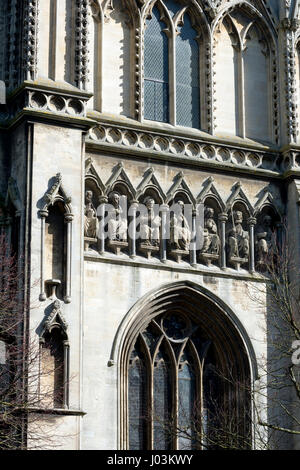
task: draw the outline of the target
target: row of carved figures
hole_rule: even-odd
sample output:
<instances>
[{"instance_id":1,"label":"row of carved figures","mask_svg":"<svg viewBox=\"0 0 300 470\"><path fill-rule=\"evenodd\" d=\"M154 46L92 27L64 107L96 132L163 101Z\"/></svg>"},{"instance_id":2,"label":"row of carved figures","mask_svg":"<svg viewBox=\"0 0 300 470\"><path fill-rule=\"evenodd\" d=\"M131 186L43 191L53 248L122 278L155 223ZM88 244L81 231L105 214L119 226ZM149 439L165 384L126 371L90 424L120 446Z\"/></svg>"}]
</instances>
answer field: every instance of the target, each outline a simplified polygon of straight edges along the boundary
<instances>
[{"instance_id":1,"label":"row of carved figures","mask_svg":"<svg viewBox=\"0 0 300 470\"><path fill-rule=\"evenodd\" d=\"M94 247L102 254L107 251L111 251L118 255L125 252L129 253L131 257L135 257L137 253L150 259L154 256L159 257L164 262L169 257L179 262L184 258L193 265L199 263L208 265L217 264L224 269L228 266L238 269L242 266L251 272L264 270L266 266L266 259L275 246L277 238L274 217L267 211L261 214L258 223L255 217L245 217L245 213L238 203L229 213L221 212L217 213L213 207L201 205L190 211L190 217L185 216L187 204L179 198L173 202L172 206L165 204L159 206L151 195L146 196L141 205L136 201L132 202L128 213L122 205L122 195L116 191L111 191L106 200L95 207L92 190L87 190L85 194L85 223L84 227L85 245L85 252Z\"/></svg>"}]
</instances>

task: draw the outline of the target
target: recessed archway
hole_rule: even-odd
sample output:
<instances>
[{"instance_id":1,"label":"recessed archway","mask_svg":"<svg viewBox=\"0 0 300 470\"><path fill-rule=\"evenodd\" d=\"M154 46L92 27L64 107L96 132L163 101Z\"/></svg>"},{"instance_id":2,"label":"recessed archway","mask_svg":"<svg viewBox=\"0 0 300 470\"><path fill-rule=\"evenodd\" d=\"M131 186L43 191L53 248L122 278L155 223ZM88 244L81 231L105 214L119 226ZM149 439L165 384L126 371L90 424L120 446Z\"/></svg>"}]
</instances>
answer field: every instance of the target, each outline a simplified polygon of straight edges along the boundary
<instances>
[{"instance_id":1,"label":"recessed archway","mask_svg":"<svg viewBox=\"0 0 300 470\"><path fill-rule=\"evenodd\" d=\"M222 440L225 448L251 448L251 384L257 373L255 356L250 340L242 325L232 310L221 300L201 286L186 281L166 285L139 300L126 316L121 324L113 345L112 358L119 350L120 436L120 448L125 449L154 449L159 450L185 448L220 448L216 435L216 429L222 429ZM183 424L183 412L190 420L191 437L187 439L180 436L180 429ZM224 443L233 430L238 439ZM159 390L165 390L165 394L158 399ZM165 416L157 423L157 414ZM231 428L226 431L229 421ZM220 419L221 413L223 418L222 425ZM172 427L177 431L169 432Z\"/></svg>"}]
</instances>

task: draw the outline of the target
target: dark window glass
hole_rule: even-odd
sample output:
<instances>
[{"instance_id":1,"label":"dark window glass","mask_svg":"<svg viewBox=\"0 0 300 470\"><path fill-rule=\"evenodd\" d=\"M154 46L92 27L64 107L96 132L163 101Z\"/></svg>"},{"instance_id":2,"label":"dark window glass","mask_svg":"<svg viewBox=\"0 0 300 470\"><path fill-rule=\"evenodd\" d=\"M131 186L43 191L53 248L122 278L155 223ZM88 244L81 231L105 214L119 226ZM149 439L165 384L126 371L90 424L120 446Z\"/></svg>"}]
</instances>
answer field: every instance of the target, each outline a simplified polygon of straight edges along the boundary
<instances>
[{"instance_id":1,"label":"dark window glass","mask_svg":"<svg viewBox=\"0 0 300 470\"><path fill-rule=\"evenodd\" d=\"M176 120L178 125L196 128L200 128L199 95L199 48L196 40L195 40L197 32L193 29L188 15L184 16L184 24L180 30L180 34L176 38Z\"/></svg>"},{"instance_id":2,"label":"dark window glass","mask_svg":"<svg viewBox=\"0 0 300 470\"><path fill-rule=\"evenodd\" d=\"M138 347L132 351L130 362L128 379L130 392L129 395L129 441L130 449L135 450L146 449L146 442L147 422L149 422L146 405L147 401L146 390L146 370L143 357Z\"/></svg>"},{"instance_id":3,"label":"dark window glass","mask_svg":"<svg viewBox=\"0 0 300 470\"><path fill-rule=\"evenodd\" d=\"M144 115L145 119L153 120L163 122L168 122L169 116L168 107L169 109L169 76L168 53L168 39L166 35L163 31L165 24L160 19L160 15L159 10L155 7L152 13L152 18L148 21L145 32L144 41Z\"/></svg>"}]
</instances>

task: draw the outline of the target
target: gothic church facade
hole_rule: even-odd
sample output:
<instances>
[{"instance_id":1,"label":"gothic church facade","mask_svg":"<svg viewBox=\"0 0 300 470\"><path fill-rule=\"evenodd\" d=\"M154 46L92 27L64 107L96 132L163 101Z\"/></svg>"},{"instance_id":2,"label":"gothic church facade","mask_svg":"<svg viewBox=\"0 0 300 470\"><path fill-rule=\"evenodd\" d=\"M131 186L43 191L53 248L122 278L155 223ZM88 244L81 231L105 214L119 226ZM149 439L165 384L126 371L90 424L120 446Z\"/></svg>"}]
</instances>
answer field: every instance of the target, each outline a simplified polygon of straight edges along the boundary
<instances>
[{"instance_id":1,"label":"gothic church facade","mask_svg":"<svg viewBox=\"0 0 300 470\"><path fill-rule=\"evenodd\" d=\"M181 449L193 447L193 439L165 433L169 426L185 427L195 420L195 402L207 439L213 436L215 406L227 396L227 415L236 416L236 433L244 437L242 447L259 447L253 424L252 390L260 383L260 366L268 352L268 303L261 287L259 300L248 294L261 284L264 258L271 246L273 232L280 233L284 219L295 238L295 259L300 270L300 142L298 109L300 98L300 33L298 0L2 0L0 7L0 79L6 83L7 105L0 108L0 172L1 222L17 252L25 261L26 297L32 307L27 313L26 334L39 342L41 370L60 359L64 373L42 378L37 392L60 381L63 391L35 411L42 423L46 416L55 427L59 445L64 449ZM215 375L215 370L231 370L235 383L229 388ZM291 436L287 445L295 449L300 443ZM57 358L48 344L59 343ZM170 237L162 236L170 220ZM199 247L194 239L201 230ZM142 218L139 204L146 208Z\"/></svg>"}]
</instances>

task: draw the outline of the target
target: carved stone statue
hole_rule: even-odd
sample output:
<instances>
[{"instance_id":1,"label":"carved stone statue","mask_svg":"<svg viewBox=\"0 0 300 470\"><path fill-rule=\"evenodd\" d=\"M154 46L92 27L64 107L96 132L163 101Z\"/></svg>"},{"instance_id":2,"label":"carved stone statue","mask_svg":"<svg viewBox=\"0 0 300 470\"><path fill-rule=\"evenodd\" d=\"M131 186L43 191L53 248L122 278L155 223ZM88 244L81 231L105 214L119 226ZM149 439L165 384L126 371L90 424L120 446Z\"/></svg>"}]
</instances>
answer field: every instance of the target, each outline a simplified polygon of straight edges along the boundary
<instances>
[{"instance_id":1,"label":"carved stone statue","mask_svg":"<svg viewBox=\"0 0 300 470\"><path fill-rule=\"evenodd\" d=\"M108 203L109 203L107 216L108 222L108 236L110 241L116 241L114 240L125 242L127 241L127 220L123 216L123 211L120 205L120 195L117 191L112 191L108 197Z\"/></svg>"},{"instance_id":2,"label":"carved stone statue","mask_svg":"<svg viewBox=\"0 0 300 470\"><path fill-rule=\"evenodd\" d=\"M204 241L201 253L206 253L218 255L220 246L220 239L218 233L218 228L216 223L214 219L214 209L206 206L204 214Z\"/></svg>"},{"instance_id":3,"label":"carved stone statue","mask_svg":"<svg viewBox=\"0 0 300 470\"><path fill-rule=\"evenodd\" d=\"M257 260L258 264L264 264L266 256L270 253L274 245L274 233L272 230L272 217L268 215L265 215L262 222L262 225L257 228L256 236Z\"/></svg>"},{"instance_id":4,"label":"carved stone statue","mask_svg":"<svg viewBox=\"0 0 300 470\"><path fill-rule=\"evenodd\" d=\"M172 249L188 251L190 247L191 233L189 225L186 218L184 216L184 202L180 199L177 203L178 210L173 215L170 222L170 240Z\"/></svg>"},{"instance_id":5,"label":"carved stone statue","mask_svg":"<svg viewBox=\"0 0 300 470\"><path fill-rule=\"evenodd\" d=\"M90 238L94 238L94 240L97 236L99 224L98 219L96 214L96 210L93 204L92 200L93 196L93 192L91 190L87 190L85 194L85 209L84 213L85 217L84 224L84 236Z\"/></svg>"},{"instance_id":6,"label":"carved stone statue","mask_svg":"<svg viewBox=\"0 0 300 470\"><path fill-rule=\"evenodd\" d=\"M247 259L249 254L249 232L243 229L243 216L242 212L237 210L233 212L233 225L228 235L229 255L229 259L236 258Z\"/></svg>"},{"instance_id":7,"label":"carved stone statue","mask_svg":"<svg viewBox=\"0 0 300 470\"><path fill-rule=\"evenodd\" d=\"M144 203L147 209L147 215L141 214L140 219L140 228L141 244L146 245L158 246L160 242L160 234L161 218L154 213L153 207L155 203L154 199L149 196L145 198Z\"/></svg>"}]
</instances>

